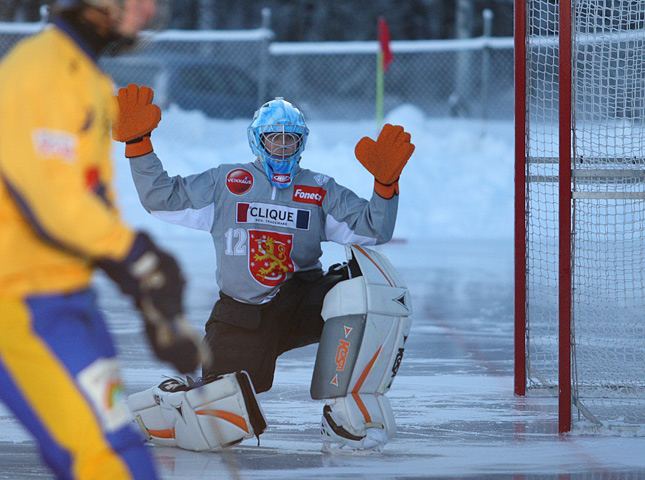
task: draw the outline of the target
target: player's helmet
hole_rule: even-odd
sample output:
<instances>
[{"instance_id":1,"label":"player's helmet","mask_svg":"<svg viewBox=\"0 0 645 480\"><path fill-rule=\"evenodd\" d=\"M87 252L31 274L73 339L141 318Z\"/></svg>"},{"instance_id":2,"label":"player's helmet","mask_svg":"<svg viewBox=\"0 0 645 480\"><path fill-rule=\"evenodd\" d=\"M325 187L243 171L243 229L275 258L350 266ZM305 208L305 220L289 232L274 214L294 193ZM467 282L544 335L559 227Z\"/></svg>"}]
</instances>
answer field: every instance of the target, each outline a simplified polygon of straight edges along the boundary
<instances>
[{"instance_id":1,"label":"player's helmet","mask_svg":"<svg viewBox=\"0 0 645 480\"><path fill-rule=\"evenodd\" d=\"M121 7L124 1L125 0L55 0L53 3L54 8L58 10L64 10L80 8L80 7L88 5L101 7L109 4L113 4Z\"/></svg>"},{"instance_id":2,"label":"player's helmet","mask_svg":"<svg viewBox=\"0 0 645 480\"><path fill-rule=\"evenodd\" d=\"M300 160L300 156L304 149L309 131L306 125L304 117L299 109L281 97L277 98L266 103L255 112L253 119L247 130L249 143L252 151L262 162L269 179L274 186L281 189L286 188L291 184L294 171Z\"/></svg>"},{"instance_id":3,"label":"player's helmet","mask_svg":"<svg viewBox=\"0 0 645 480\"><path fill-rule=\"evenodd\" d=\"M135 48L140 48L150 40L150 33L157 32L166 28L170 20L171 14L171 9L170 0L155 0L156 12L153 18L151 18L145 28L148 33L147 35L140 34L133 38L125 37L120 33L117 32L117 25L112 25L112 32L115 36L115 39L128 40L112 47L116 47L111 54L124 53ZM126 0L54 0L52 7L54 14L67 11L79 10L84 7L108 8L119 11L122 11L125 7Z\"/></svg>"}]
</instances>

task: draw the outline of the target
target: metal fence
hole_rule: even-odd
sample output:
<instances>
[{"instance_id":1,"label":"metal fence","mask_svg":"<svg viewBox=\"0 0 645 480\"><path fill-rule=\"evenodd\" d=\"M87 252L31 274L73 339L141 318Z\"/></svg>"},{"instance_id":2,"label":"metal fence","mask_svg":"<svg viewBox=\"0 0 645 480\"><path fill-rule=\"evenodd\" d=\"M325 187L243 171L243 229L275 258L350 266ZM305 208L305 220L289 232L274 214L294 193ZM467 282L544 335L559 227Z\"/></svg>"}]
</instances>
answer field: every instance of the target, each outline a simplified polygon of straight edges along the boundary
<instances>
[{"instance_id":1,"label":"metal fence","mask_svg":"<svg viewBox=\"0 0 645 480\"><path fill-rule=\"evenodd\" d=\"M284 97L300 107L309 118L342 119L367 119L375 117L377 42L273 43L271 29L261 28L247 31L166 31L152 36L145 47L133 53L113 57L103 56L100 64L114 77L117 88L132 83L149 85L154 89L156 102L164 108L174 105L187 110L198 109L215 118L249 118L261 103L276 96ZM472 118L510 119L513 115L513 42L511 38L480 37L475 39L457 40L392 41L394 60L385 76L384 113L401 105L411 104L433 117L461 116ZM0 57L4 55L18 40L39 30L44 24L0 23Z\"/></svg>"}]
</instances>

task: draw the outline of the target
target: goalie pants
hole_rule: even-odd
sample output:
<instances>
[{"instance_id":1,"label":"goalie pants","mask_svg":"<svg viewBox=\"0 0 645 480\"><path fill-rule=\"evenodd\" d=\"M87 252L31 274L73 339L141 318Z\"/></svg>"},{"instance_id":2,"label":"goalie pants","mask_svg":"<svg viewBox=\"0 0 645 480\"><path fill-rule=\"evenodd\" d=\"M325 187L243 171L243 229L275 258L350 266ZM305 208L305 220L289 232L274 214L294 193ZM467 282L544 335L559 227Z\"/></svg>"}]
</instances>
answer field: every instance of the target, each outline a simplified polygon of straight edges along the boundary
<instances>
[{"instance_id":1,"label":"goalie pants","mask_svg":"<svg viewBox=\"0 0 645 480\"><path fill-rule=\"evenodd\" d=\"M205 340L213 355L213 367L209 370L204 369L203 376L212 375L220 375L245 370L249 375L257 393L268 391L272 385L276 361L279 355L292 349L319 342L324 324L320 314L325 295L337 283L343 279L342 274L324 275L321 270L297 273L282 285L277 295L268 304L254 305L241 303L220 292L220 299L215 305L206 326Z\"/></svg>"},{"instance_id":2,"label":"goalie pants","mask_svg":"<svg viewBox=\"0 0 645 480\"><path fill-rule=\"evenodd\" d=\"M144 446L142 437L132 428L122 387L114 346L103 319L95 304L95 296L89 289L72 294L31 297L23 300L0 298L0 397L38 442L42 458L60 479L157 479L151 456Z\"/></svg>"}]
</instances>

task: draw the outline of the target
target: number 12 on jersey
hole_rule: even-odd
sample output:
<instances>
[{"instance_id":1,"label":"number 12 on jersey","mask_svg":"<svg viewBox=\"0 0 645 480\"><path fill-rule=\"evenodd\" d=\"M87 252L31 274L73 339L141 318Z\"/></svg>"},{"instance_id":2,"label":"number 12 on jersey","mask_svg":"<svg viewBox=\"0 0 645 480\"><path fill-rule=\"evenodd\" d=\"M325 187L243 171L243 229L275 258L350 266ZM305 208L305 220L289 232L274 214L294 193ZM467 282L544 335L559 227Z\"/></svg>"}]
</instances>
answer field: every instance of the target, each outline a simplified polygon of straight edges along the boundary
<instances>
[{"instance_id":1,"label":"number 12 on jersey","mask_svg":"<svg viewBox=\"0 0 645 480\"><path fill-rule=\"evenodd\" d=\"M241 228L230 228L225 232L226 242L226 246L225 255L246 255L246 246L248 235L245 229Z\"/></svg>"}]
</instances>

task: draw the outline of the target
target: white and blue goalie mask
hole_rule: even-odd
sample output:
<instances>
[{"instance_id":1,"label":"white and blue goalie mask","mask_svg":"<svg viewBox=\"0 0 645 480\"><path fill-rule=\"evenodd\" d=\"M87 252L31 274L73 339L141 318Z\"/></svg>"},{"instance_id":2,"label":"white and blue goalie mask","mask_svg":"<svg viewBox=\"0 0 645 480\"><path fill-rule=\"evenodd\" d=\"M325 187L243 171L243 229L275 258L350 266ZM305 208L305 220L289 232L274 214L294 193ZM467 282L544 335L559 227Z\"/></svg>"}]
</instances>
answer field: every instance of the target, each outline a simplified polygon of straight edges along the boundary
<instances>
[{"instance_id":1,"label":"white and blue goalie mask","mask_svg":"<svg viewBox=\"0 0 645 480\"><path fill-rule=\"evenodd\" d=\"M309 131L305 123L303 114L292 104L281 97L277 98L266 103L255 112L253 119L247 130L249 142L252 151L262 162L268 178L275 187L283 189L289 187L293 179L293 175L305 146Z\"/></svg>"}]
</instances>

